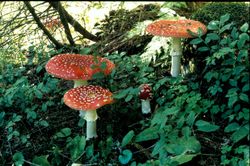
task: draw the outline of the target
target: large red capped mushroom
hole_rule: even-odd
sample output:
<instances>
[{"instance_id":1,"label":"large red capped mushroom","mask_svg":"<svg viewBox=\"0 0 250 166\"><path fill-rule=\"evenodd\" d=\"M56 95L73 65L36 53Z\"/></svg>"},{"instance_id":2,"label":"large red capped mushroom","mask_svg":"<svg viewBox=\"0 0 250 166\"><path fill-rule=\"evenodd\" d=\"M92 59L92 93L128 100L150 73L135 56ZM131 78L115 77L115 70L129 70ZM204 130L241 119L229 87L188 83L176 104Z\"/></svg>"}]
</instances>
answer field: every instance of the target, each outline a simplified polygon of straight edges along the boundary
<instances>
[{"instance_id":1,"label":"large red capped mushroom","mask_svg":"<svg viewBox=\"0 0 250 166\"><path fill-rule=\"evenodd\" d=\"M83 111L85 112L85 117L83 118L87 121L86 134L86 139L89 140L90 138L97 137L96 128L96 121L98 117L96 110L97 109L107 104L109 104L113 102L112 94L110 91L99 86L89 85L84 85L86 86L82 86L71 89L64 94L63 100L66 105L73 109Z\"/></svg>"},{"instance_id":2,"label":"large red capped mushroom","mask_svg":"<svg viewBox=\"0 0 250 166\"><path fill-rule=\"evenodd\" d=\"M200 27L204 35L207 31L206 26L200 22L198 21L192 20L186 19L188 20L159 20L154 22L150 24L146 27L146 31L153 35L158 36L171 37L172 41L172 48L170 52L170 54L172 58L171 70L171 74L173 77L177 77L180 73L181 59L182 53L181 38L192 38L196 36L198 36L198 30ZM193 32L191 36L189 32Z\"/></svg>"},{"instance_id":3,"label":"large red capped mushroom","mask_svg":"<svg viewBox=\"0 0 250 166\"><path fill-rule=\"evenodd\" d=\"M147 114L151 112L150 101L153 97L152 89L150 85L148 84L142 84L141 86L140 84L139 90L140 88L139 97L141 100L142 112L143 114Z\"/></svg>"},{"instance_id":4,"label":"large red capped mushroom","mask_svg":"<svg viewBox=\"0 0 250 166\"><path fill-rule=\"evenodd\" d=\"M62 78L68 80L74 80L74 87L80 86L82 85L86 85L88 80L92 79L93 75L99 72L101 72L105 74L103 75L107 75L111 73L115 66L112 62L105 58L103 58L99 56L86 55L74 54L59 54L59 55L52 57L48 62L45 67L48 73L55 76L55 77ZM102 63L105 63L106 65L105 69L102 68Z\"/></svg>"}]
</instances>

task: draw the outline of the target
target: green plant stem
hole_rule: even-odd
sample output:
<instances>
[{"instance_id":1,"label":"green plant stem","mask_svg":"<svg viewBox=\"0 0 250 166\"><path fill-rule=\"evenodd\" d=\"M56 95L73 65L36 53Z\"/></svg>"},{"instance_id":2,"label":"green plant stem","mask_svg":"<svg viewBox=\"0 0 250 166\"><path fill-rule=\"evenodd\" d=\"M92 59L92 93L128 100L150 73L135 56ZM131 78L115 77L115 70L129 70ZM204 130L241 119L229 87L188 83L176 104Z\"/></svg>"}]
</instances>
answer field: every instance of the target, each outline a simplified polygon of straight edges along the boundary
<instances>
[{"instance_id":1,"label":"green plant stem","mask_svg":"<svg viewBox=\"0 0 250 166\"><path fill-rule=\"evenodd\" d=\"M172 77L176 77L180 74L181 60L182 53L181 38L176 38L174 37L170 40L172 40L172 47L170 52L171 58L172 56L171 72Z\"/></svg>"}]
</instances>

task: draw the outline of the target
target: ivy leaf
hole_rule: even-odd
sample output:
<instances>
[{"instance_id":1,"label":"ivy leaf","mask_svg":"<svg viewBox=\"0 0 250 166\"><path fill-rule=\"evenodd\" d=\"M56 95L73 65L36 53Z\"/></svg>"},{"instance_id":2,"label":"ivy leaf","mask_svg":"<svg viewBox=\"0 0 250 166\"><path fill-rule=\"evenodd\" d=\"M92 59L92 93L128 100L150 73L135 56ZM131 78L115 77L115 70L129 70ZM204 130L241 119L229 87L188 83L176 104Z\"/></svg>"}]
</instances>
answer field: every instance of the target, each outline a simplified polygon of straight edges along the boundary
<instances>
[{"instance_id":1,"label":"ivy leaf","mask_svg":"<svg viewBox=\"0 0 250 166\"><path fill-rule=\"evenodd\" d=\"M239 129L239 127L240 127L238 123L234 122L232 123L231 123L223 130L226 132L231 132Z\"/></svg>"},{"instance_id":2,"label":"ivy leaf","mask_svg":"<svg viewBox=\"0 0 250 166\"><path fill-rule=\"evenodd\" d=\"M20 152L16 152L13 156L13 160L16 166L22 166L24 163L24 157L22 153Z\"/></svg>"},{"instance_id":3,"label":"ivy leaf","mask_svg":"<svg viewBox=\"0 0 250 166\"><path fill-rule=\"evenodd\" d=\"M123 149L122 154L120 154L118 158L120 163L122 164L126 164L132 159L132 155L133 155L131 151L127 149L125 150L124 151Z\"/></svg>"},{"instance_id":4,"label":"ivy leaf","mask_svg":"<svg viewBox=\"0 0 250 166\"><path fill-rule=\"evenodd\" d=\"M241 127L231 135L231 138L233 141L235 143L239 141L248 135L249 135L249 125L247 124Z\"/></svg>"},{"instance_id":5,"label":"ivy leaf","mask_svg":"<svg viewBox=\"0 0 250 166\"><path fill-rule=\"evenodd\" d=\"M208 132L212 132L217 130L221 127L220 126L212 124L206 121L202 120L198 120L195 124L198 128L199 131Z\"/></svg>"},{"instance_id":6,"label":"ivy leaf","mask_svg":"<svg viewBox=\"0 0 250 166\"><path fill-rule=\"evenodd\" d=\"M85 137L81 136L77 135L79 136L77 136L69 142L66 146L70 151L70 153L72 160L76 160L83 152L84 154L84 149L86 144L86 140Z\"/></svg>"},{"instance_id":7,"label":"ivy leaf","mask_svg":"<svg viewBox=\"0 0 250 166\"><path fill-rule=\"evenodd\" d=\"M241 31L246 33L248 31L249 25L250 24L247 23L243 24L240 28Z\"/></svg>"},{"instance_id":8,"label":"ivy leaf","mask_svg":"<svg viewBox=\"0 0 250 166\"><path fill-rule=\"evenodd\" d=\"M33 163L38 165L45 166L50 166L50 164L47 159L48 156L42 155L44 156L35 156L33 160L32 161Z\"/></svg>"},{"instance_id":9,"label":"ivy leaf","mask_svg":"<svg viewBox=\"0 0 250 166\"><path fill-rule=\"evenodd\" d=\"M139 142L151 140L156 139L160 136L158 136L159 129L158 131L158 126L153 126L155 127L151 127L144 130L137 135L136 134L135 141L135 142Z\"/></svg>"},{"instance_id":10,"label":"ivy leaf","mask_svg":"<svg viewBox=\"0 0 250 166\"><path fill-rule=\"evenodd\" d=\"M121 146L123 147L130 143L132 139L134 136L135 135L133 130L132 130L128 132L124 137L122 141Z\"/></svg>"},{"instance_id":11,"label":"ivy leaf","mask_svg":"<svg viewBox=\"0 0 250 166\"><path fill-rule=\"evenodd\" d=\"M190 161L196 156L199 154L186 154L188 155L184 154L182 154L177 156L171 157L172 162L173 161L174 161L178 162L178 166L179 165L186 163Z\"/></svg>"}]
</instances>

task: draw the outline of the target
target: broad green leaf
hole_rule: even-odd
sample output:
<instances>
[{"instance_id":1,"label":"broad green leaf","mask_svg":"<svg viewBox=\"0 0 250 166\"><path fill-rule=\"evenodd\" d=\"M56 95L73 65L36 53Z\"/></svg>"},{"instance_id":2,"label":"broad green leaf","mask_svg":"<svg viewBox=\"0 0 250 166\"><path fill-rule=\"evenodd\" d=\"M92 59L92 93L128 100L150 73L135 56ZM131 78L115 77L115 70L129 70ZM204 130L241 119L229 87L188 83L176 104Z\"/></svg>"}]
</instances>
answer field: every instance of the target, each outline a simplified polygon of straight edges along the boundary
<instances>
[{"instance_id":1,"label":"broad green leaf","mask_svg":"<svg viewBox=\"0 0 250 166\"><path fill-rule=\"evenodd\" d=\"M212 132L217 130L221 127L220 126L212 124L206 121L202 120L198 120L195 124L196 125L198 130L200 131L207 132Z\"/></svg>"},{"instance_id":2,"label":"broad green leaf","mask_svg":"<svg viewBox=\"0 0 250 166\"><path fill-rule=\"evenodd\" d=\"M22 166L24 163L24 157L22 153L20 152L16 152L13 156L13 160L15 164L15 166Z\"/></svg>"},{"instance_id":3,"label":"broad green leaf","mask_svg":"<svg viewBox=\"0 0 250 166\"><path fill-rule=\"evenodd\" d=\"M48 156L42 155L44 156L35 156L32 161L32 163L43 166L50 166L50 164L48 160L47 161Z\"/></svg>"},{"instance_id":4,"label":"broad green leaf","mask_svg":"<svg viewBox=\"0 0 250 166\"><path fill-rule=\"evenodd\" d=\"M41 121L39 121L39 123L41 126L48 127L49 125L47 121L43 120Z\"/></svg>"},{"instance_id":5,"label":"broad green leaf","mask_svg":"<svg viewBox=\"0 0 250 166\"><path fill-rule=\"evenodd\" d=\"M234 104L238 101L238 96L236 95L234 96L229 97L228 103L228 107L231 108L232 108Z\"/></svg>"},{"instance_id":6,"label":"broad green leaf","mask_svg":"<svg viewBox=\"0 0 250 166\"><path fill-rule=\"evenodd\" d=\"M249 91L250 87L248 82L247 84L244 85L242 89L242 92L246 92ZM1 116L0 115L0 117L1 117Z\"/></svg>"},{"instance_id":7,"label":"broad green leaf","mask_svg":"<svg viewBox=\"0 0 250 166\"><path fill-rule=\"evenodd\" d=\"M74 137L66 146L69 150L70 152L71 158L73 161L77 159L78 157L84 153L85 145L86 145L86 141L85 137L81 136L77 135L79 136Z\"/></svg>"},{"instance_id":8,"label":"broad green leaf","mask_svg":"<svg viewBox=\"0 0 250 166\"><path fill-rule=\"evenodd\" d=\"M238 123L234 122L232 123L231 123L223 130L226 132L231 132L239 129L239 127L240 127Z\"/></svg>"},{"instance_id":9,"label":"broad green leaf","mask_svg":"<svg viewBox=\"0 0 250 166\"><path fill-rule=\"evenodd\" d=\"M158 131L158 126L153 126L155 127L151 127L144 130L137 135L136 134L135 141L135 142L139 142L151 140L156 139L160 136L158 136L159 129Z\"/></svg>"},{"instance_id":10,"label":"broad green leaf","mask_svg":"<svg viewBox=\"0 0 250 166\"><path fill-rule=\"evenodd\" d=\"M201 47L200 48L199 46L198 51L203 52L210 50L210 48L205 46Z\"/></svg>"},{"instance_id":11,"label":"broad green leaf","mask_svg":"<svg viewBox=\"0 0 250 166\"><path fill-rule=\"evenodd\" d=\"M94 151L94 145L92 144L88 146L87 146L85 150L87 159L91 159L89 158L93 157Z\"/></svg>"},{"instance_id":12,"label":"broad green leaf","mask_svg":"<svg viewBox=\"0 0 250 166\"><path fill-rule=\"evenodd\" d=\"M231 138L233 141L235 143L239 141L248 135L249 135L249 124L247 124L241 127L231 135Z\"/></svg>"},{"instance_id":13,"label":"broad green leaf","mask_svg":"<svg viewBox=\"0 0 250 166\"><path fill-rule=\"evenodd\" d=\"M239 98L243 101L244 101L248 103L249 101L248 95L244 93L240 93Z\"/></svg>"},{"instance_id":14,"label":"broad green leaf","mask_svg":"<svg viewBox=\"0 0 250 166\"><path fill-rule=\"evenodd\" d=\"M241 31L246 33L248 31L249 25L248 23L244 23L240 28Z\"/></svg>"},{"instance_id":15,"label":"broad green leaf","mask_svg":"<svg viewBox=\"0 0 250 166\"><path fill-rule=\"evenodd\" d=\"M249 35L247 33L243 33L239 35L239 41L237 43L238 48L241 49L242 49L246 42L247 41L249 41Z\"/></svg>"},{"instance_id":16,"label":"broad green leaf","mask_svg":"<svg viewBox=\"0 0 250 166\"><path fill-rule=\"evenodd\" d=\"M208 34L207 34L206 38L209 38L211 40L219 40L220 38L218 34L214 33L210 33Z\"/></svg>"},{"instance_id":17,"label":"broad green leaf","mask_svg":"<svg viewBox=\"0 0 250 166\"><path fill-rule=\"evenodd\" d=\"M232 23L228 23L230 24L227 24L220 29L219 32L220 34L224 32L225 31L230 29L232 25Z\"/></svg>"},{"instance_id":18,"label":"broad green leaf","mask_svg":"<svg viewBox=\"0 0 250 166\"><path fill-rule=\"evenodd\" d=\"M230 14L227 13L227 14L221 16L220 19L220 24L224 24L226 22L230 19Z\"/></svg>"},{"instance_id":19,"label":"broad green leaf","mask_svg":"<svg viewBox=\"0 0 250 166\"><path fill-rule=\"evenodd\" d=\"M202 42L203 40L201 38L197 38L192 40L191 39L190 44L196 45Z\"/></svg>"},{"instance_id":20,"label":"broad green leaf","mask_svg":"<svg viewBox=\"0 0 250 166\"><path fill-rule=\"evenodd\" d=\"M208 24L207 29L210 30L218 30L219 29L218 25L218 21L212 21Z\"/></svg>"},{"instance_id":21,"label":"broad green leaf","mask_svg":"<svg viewBox=\"0 0 250 166\"><path fill-rule=\"evenodd\" d=\"M166 145L166 149L169 153L177 155L179 155L183 154L187 152L198 153L200 151L201 147L200 143L199 142L196 138L192 136L193 137L187 137L189 138L182 137L177 139L173 142L169 143Z\"/></svg>"},{"instance_id":22,"label":"broad green leaf","mask_svg":"<svg viewBox=\"0 0 250 166\"><path fill-rule=\"evenodd\" d=\"M190 161L196 156L198 155L196 154L182 154L177 156L171 157L171 160L178 162L178 165L186 163Z\"/></svg>"},{"instance_id":23,"label":"broad green leaf","mask_svg":"<svg viewBox=\"0 0 250 166\"><path fill-rule=\"evenodd\" d=\"M130 94L125 98L125 102L129 102L133 97L134 96Z\"/></svg>"},{"instance_id":24,"label":"broad green leaf","mask_svg":"<svg viewBox=\"0 0 250 166\"><path fill-rule=\"evenodd\" d=\"M153 156L157 155L162 148L164 148L165 142L166 144L165 139L161 138L155 145L152 152L152 156Z\"/></svg>"},{"instance_id":25,"label":"broad green leaf","mask_svg":"<svg viewBox=\"0 0 250 166\"><path fill-rule=\"evenodd\" d=\"M64 128L59 131L61 132L57 132L56 135L56 136L61 138L69 136L71 133L71 129L69 128Z\"/></svg>"},{"instance_id":26,"label":"broad green leaf","mask_svg":"<svg viewBox=\"0 0 250 166\"><path fill-rule=\"evenodd\" d=\"M119 155L118 159L121 164L128 164L131 159L132 159L132 155L133 155L131 151L127 149L125 150L124 151L123 149L122 154Z\"/></svg>"},{"instance_id":27,"label":"broad green leaf","mask_svg":"<svg viewBox=\"0 0 250 166\"><path fill-rule=\"evenodd\" d=\"M0 115L0 127L2 127L4 123L4 120L5 112L1 112Z\"/></svg>"},{"instance_id":28,"label":"broad green leaf","mask_svg":"<svg viewBox=\"0 0 250 166\"><path fill-rule=\"evenodd\" d=\"M132 130L128 132L123 138L121 145L123 147L130 143L135 134L133 130Z\"/></svg>"}]
</instances>

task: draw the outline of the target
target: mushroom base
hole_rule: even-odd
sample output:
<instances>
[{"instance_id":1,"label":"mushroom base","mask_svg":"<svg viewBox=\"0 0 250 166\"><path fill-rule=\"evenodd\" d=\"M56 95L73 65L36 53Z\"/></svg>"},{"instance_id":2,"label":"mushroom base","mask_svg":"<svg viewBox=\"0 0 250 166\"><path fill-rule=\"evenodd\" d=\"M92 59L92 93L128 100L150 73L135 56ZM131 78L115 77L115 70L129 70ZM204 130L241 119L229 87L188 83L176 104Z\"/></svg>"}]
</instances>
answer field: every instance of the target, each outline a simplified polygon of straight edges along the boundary
<instances>
[{"instance_id":1,"label":"mushroom base","mask_svg":"<svg viewBox=\"0 0 250 166\"><path fill-rule=\"evenodd\" d=\"M141 100L141 106L142 112L143 114L147 114L151 112L151 110L150 101L148 100Z\"/></svg>"},{"instance_id":2,"label":"mushroom base","mask_svg":"<svg viewBox=\"0 0 250 166\"><path fill-rule=\"evenodd\" d=\"M176 77L180 74L181 64L182 49L181 42L181 38L172 38L172 48L170 53L172 60L171 69L171 73L172 77Z\"/></svg>"},{"instance_id":3,"label":"mushroom base","mask_svg":"<svg viewBox=\"0 0 250 166\"><path fill-rule=\"evenodd\" d=\"M96 110L88 110L90 111L86 111L84 119L87 121L86 128L86 140L89 140L90 138L97 137L96 126L96 121L98 118L98 116Z\"/></svg>"},{"instance_id":4,"label":"mushroom base","mask_svg":"<svg viewBox=\"0 0 250 166\"><path fill-rule=\"evenodd\" d=\"M97 137L96 126L96 121L87 121L87 122L86 126L87 124L86 132L86 140L88 140L92 138L96 138Z\"/></svg>"}]
</instances>

